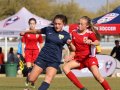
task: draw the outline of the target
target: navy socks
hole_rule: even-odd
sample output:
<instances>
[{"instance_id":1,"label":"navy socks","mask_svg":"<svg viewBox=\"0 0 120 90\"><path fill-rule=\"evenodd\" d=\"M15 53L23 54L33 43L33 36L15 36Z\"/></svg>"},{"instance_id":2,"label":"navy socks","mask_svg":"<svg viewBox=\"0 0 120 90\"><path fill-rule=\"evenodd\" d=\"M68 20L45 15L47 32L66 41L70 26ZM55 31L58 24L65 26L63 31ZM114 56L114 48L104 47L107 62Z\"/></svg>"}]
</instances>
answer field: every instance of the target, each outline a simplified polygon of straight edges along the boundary
<instances>
[{"instance_id":1,"label":"navy socks","mask_svg":"<svg viewBox=\"0 0 120 90\"><path fill-rule=\"evenodd\" d=\"M39 88L37 89L40 90L47 90L49 87L51 85L46 82L43 82Z\"/></svg>"}]
</instances>

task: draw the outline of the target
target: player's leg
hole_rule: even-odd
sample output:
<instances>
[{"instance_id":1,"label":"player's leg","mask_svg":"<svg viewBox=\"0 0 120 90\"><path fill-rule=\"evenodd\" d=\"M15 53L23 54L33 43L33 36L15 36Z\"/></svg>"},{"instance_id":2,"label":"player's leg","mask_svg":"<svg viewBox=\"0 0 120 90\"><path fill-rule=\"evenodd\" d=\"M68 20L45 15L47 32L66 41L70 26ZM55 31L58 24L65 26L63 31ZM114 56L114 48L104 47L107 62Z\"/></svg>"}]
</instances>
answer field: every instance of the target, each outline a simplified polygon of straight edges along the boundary
<instances>
[{"instance_id":1,"label":"player's leg","mask_svg":"<svg viewBox=\"0 0 120 90\"><path fill-rule=\"evenodd\" d=\"M33 83L36 81L39 75L43 70L42 68L35 64L30 74L28 75L27 80L28 82ZM25 88L24 90L29 90L29 88ZM35 87L34 86L34 88L35 88Z\"/></svg>"},{"instance_id":2,"label":"player's leg","mask_svg":"<svg viewBox=\"0 0 120 90\"><path fill-rule=\"evenodd\" d=\"M37 60L36 60L32 70L30 73L28 77L28 81L34 84L34 83L37 79L40 73L41 75L42 71L46 68L46 62L38 57Z\"/></svg>"},{"instance_id":3,"label":"player's leg","mask_svg":"<svg viewBox=\"0 0 120 90\"><path fill-rule=\"evenodd\" d=\"M27 86L29 85L28 76L32 69L32 62L31 58L32 58L30 54L31 53L30 50L27 50L26 55L28 56L25 56L26 64L26 73L25 71L26 75L26 78L27 76L25 83L26 87ZM29 52L28 53L28 51L29 51Z\"/></svg>"},{"instance_id":4,"label":"player's leg","mask_svg":"<svg viewBox=\"0 0 120 90\"><path fill-rule=\"evenodd\" d=\"M26 63L26 73L25 71L26 75L26 78L27 76L25 83L26 87L27 86L29 85L28 76L32 69L32 65L31 58L32 58L30 54L30 51L29 53L27 49L27 54L26 55L28 56L25 57Z\"/></svg>"},{"instance_id":5,"label":"player's leg","mask_svg":"<svg viewBox=\"0 0 120 90\"><path fill-rule=\"evenodd\" d=\"M105 90L111 90L110 86L109 85L106 80L102 77L97 66L96 65L92 65L94 66L91 66L90 70L94 76L97 81L102 85Z\"/></svg>"},{"instance_id":6,"label":"player's leg","mask_svg":"<svg viewBox=\"0 0 120 90\"><path fill-rule=\"evenodd\" d=\"M28 77L29 82L35 82L40 74L42 73L43 69L37 65L35 64L31 72Z\"/></svg>"},{"instance_id":7,"label":"player's leg","mask_svg":"<svg viewBox=\"0 0 120 90\"><path fill-rule=\"evenodd\" d=\"M38 90L47 90L49 87L51 82L55 76L57 72L57 69L53 67L47 67L46 70L46 74L45 79L42 83Z\"/></svg>"},{"instance_id":8,"label":"player's leg","mask_svg":"<svg viewBox=\"0 0 120 90\"><path fill-rule=\"evenodd\" d=\"M32 50L32 66L36 65L34 63L36 60L38 56L39 52L39 50ZM31 84L32 88L35 88L35 82L32 82Z\"/></svg>"},{"instance_id":9,"label":"player's leg","mask_svg":"<svg viewBox=\"0 0 120 90\"><path fill-rule=\"evenodd\" d=\"M89 65L89 69L92 73L96 80L102 85L105 90L111 90L111 89L108 83L107 82L102 76L99 71L98 66L98 62L96 58L90 58L88 62L90 63L88 63Z\"/></svg>"},{"instance_id":10,"label":"player's leg","mask_svg":"<svg viewBox=\"0 0 120 90\"><path fill-rule=\"evenodd\" d=\"M30 73L32 69L32 51L30 50L25 50L25 56L26 68L26 73L27 77L29 72Z\"/></svg>"},{"instance_id":11,"label":"player's leg","mask_svg":"<svg viewBox=\"0 0 120 90\"><path fill-rule=\"evenodd\" d=\"M34 62L35 62L37 58L39 53L39 49L37 50L32 50L32 66L34 66Z\"/></svg>"},{"instance_id":12,"label":"player's leg","mask_svg":"<svg viewBox=\"0 0 120 90\"><path fill-rule=\"evenodd\" d=\"M71 71L71 69L77 68L80 67L81 64L78 62L74 60L71 61L67 63L63 66L63 70L66 75L73 83L74 84L79 88L82 90L88 90L85 88L84 87L77 78Z\"/></svg>"}]
</instances>

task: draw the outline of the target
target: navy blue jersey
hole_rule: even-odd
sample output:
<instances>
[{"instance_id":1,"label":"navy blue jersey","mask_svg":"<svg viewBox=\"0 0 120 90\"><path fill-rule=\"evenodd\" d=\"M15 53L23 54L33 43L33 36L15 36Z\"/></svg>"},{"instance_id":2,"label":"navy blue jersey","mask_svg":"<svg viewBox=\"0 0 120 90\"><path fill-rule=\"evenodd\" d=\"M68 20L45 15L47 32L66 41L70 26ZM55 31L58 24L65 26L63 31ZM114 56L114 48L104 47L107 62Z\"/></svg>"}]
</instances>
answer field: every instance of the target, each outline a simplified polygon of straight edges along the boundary
<instances>
[{"instance_id":1,"label":"navy blue jersey","mask_svg":"<svg viewBox=\"0 0 120 90\"><path fill-rule=\"evenodd\" d=\"M41 32L41 33L46 35L45 44L40 53L37 60L39 59L40 61L41 59L44 60L51 62L61 62L62 52L63 47L66 43L69 38L70 40L70 36L68 32L67 34L67 32L63 30L64 31L56 32L54 28L55 27L46 27L42 29Z\"/></svg>"}]
</instances>

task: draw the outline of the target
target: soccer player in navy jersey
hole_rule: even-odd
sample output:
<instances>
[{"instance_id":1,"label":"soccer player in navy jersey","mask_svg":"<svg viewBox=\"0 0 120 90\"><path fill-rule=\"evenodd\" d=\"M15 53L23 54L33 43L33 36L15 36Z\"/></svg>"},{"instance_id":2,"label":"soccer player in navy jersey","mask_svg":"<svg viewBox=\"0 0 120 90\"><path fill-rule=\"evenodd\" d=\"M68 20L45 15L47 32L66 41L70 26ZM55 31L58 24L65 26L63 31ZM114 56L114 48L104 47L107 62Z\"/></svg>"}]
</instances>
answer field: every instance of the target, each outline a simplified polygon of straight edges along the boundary
<instances>
[{"instance_id":1,"label":"soccer player in navy jersey","mask_svg":"<svg viewBox=\"0 0 120 90\"><path fill-rule=\"evenodd\" d=\"M67 23L67 17L63 15L59 14L60 15L56 15L53 20L53 27L51 27L49 26L44 28L40 30L33 30L29 31L31 30L24 32L22 32L21 35L24 35L26 33L35 33L44 34L46 35L45 44L41 50L40 54L38 56L32 71L31 72L28 79L31 82L35 82L38 77L42 72L44 70L46 70L46 73L44 81L42 83L38 89L39 90L47 90L49 87L51 82L55 76L57 72L57 70L60 64L61 64L62 50L64 45L67 44L69 48L71 51L75 51L75 48L71 41L71 39L69 33L67 33L67 32L63 30L64 25L68 24Z\"/></svg>"},{"instance_id":2,"label":"soccer player in navy jersey","mask_svg":"<svg viewBox=\"0 0 120 90\"><path fill-rule=\"evenodd\" d=\"M71 71L71 69L79 69L88 68L92 73L96 80L101 84L104 89L105 90L111 90L111 89L108 83L107 82L101 75L98 68L98 63L97 59L95 55L95 46L98 45L99 45L99 39L100 39L97 31L96 31L91 23L91 19L89 17L85 16L84 16L80 18L79 21L78 25L78 29L74 31L71 33L72 37L72 41L75 47L76 47L76 51L75 52L71 52L70 56L67 56L64 60L69 63L67 63L63 66L63 70L68 78L81 90L87 90L80 82L76 77Z\"/></svg>"}]
</instances>

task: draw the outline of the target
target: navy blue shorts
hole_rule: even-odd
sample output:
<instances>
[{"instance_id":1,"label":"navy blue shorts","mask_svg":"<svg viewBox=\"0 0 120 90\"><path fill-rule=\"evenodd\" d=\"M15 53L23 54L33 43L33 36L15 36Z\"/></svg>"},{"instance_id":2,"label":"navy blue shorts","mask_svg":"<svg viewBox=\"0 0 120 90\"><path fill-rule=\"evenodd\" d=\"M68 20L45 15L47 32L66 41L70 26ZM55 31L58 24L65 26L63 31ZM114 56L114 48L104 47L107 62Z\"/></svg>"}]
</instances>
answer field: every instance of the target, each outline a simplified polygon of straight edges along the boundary
<instances>
[{"instance_id":1,"label":"navy blue shorts","mask_svg":"<svg viewBox=\"0 0 120 90\"><path fill-rule=\"evenodd\" d=\"M36 60L35 63L37 65L43 69L44 70L48 67L52 67L56 69L58 69L60 64L61 63L55 62L51 62L43 60Z\"/></svg>"}]
</instances>

